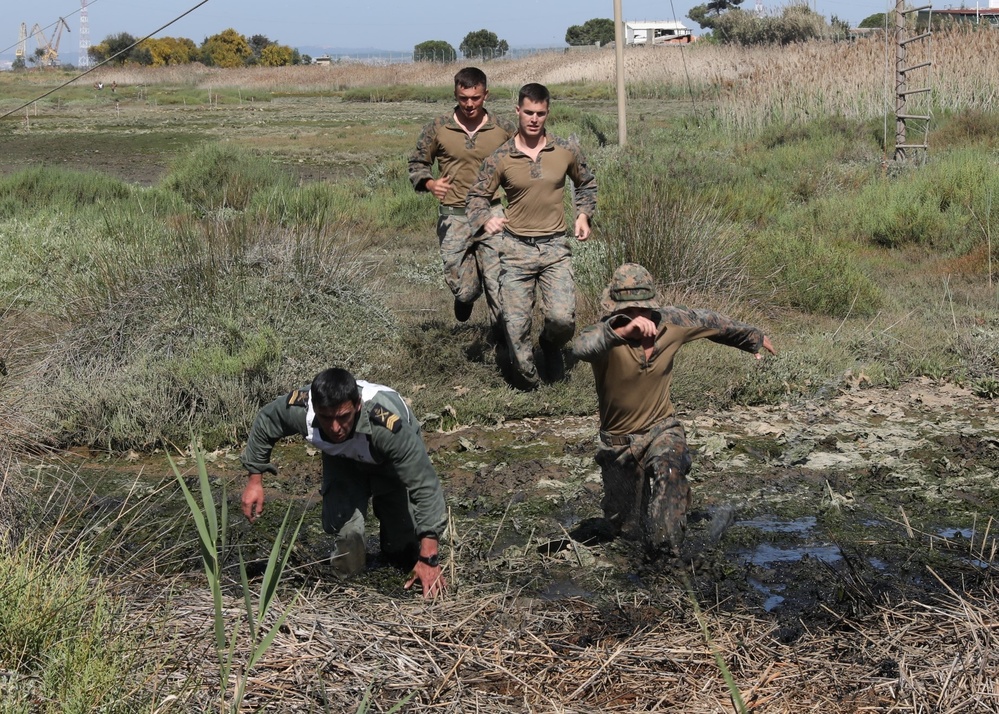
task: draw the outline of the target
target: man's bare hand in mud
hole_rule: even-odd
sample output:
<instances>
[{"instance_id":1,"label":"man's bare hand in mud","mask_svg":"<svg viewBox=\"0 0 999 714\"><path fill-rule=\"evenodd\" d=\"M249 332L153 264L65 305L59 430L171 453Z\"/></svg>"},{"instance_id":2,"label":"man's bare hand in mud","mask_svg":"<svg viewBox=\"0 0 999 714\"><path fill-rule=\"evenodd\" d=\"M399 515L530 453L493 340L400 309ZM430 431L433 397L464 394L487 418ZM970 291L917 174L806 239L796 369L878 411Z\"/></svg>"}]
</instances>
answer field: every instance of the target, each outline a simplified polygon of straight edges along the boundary
<instances>
[{"instance_id":1,"label":"man's bare hand in mud","mask_svg":"<svg viewBox=\"0 0 999 714\"><path fill-rule=\"evenodd\" d=\"M424 599L432 599L447 592L447 584L442 572L440 565L435 567L419 561L415 565L408 581L405 583L404 588L408 590L418 581L421 583Z\"/></svg>"},{"instance_id":2,"label":"man's bare hand in mud","mask_svg":"<svg viewBox=\"0 0 999 714\"><path fill-rule=\"evenodd\" d=\"M241 500L243 513L251 523L255 521L257 517L263 514L264 506L264 494L261 474L251 474L242 494Z\"/></svg>"}]
</instances>

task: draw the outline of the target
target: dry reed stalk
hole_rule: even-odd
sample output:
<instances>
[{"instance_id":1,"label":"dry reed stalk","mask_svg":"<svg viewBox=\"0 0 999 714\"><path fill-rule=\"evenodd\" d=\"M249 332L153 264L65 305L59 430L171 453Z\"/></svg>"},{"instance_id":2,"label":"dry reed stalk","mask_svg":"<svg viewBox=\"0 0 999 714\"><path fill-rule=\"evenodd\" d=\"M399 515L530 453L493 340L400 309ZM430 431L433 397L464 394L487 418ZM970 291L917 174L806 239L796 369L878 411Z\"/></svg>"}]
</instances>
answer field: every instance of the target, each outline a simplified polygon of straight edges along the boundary
<instances>
[{"instance_id":1,"label":"dry reed stalk","mask_svg":"<svg viewBox=\"0 0 999 714\"><path fill-rule=\"evenodd\" d=\"M379 706L386 708L416 690L406 711L469 712L471 701L495 714L526 711L603 712L646 710L688 712L731 711L729 696L713 656L716 647L726 661L750 711L780 712L927 711L999 711L996 586L979 593L952 592L932 603L908 601L850 620L839 617L830 632L809 632L792 644L776 640L776 623L769 616L705 611L713 642L705 643L683 592L660 593L656 601L638 599L626 625L615 619L616 607L603 611L597 604L576 600L542 602L469 592L431 605L415 598L398 599L349 587L331 585L300 598L268 654L249 676L247 706L260 711L323 711L317 704L324 696L335 711L352 711L369 685ZM180 669L160 685L161 691L184 676L211 682L210 665L202 659L210 639L211 608L203 591L185 590L183 603L177 602L169 625ZM152 587L135 607L163 612ZM225 611L235 622L240 616L235 601Z\"/></svg>"}]
</instances>

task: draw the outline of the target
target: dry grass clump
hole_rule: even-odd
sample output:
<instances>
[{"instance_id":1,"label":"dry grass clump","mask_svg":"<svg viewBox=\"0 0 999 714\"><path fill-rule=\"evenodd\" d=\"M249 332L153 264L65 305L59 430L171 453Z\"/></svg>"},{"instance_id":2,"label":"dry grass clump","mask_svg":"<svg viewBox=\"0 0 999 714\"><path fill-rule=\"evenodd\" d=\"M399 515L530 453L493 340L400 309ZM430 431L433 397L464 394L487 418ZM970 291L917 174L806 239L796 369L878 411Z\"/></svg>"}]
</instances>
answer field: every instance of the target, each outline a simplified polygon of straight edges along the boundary
<instances>
[{"instance_id":1,"label":"dry grass clump","mask_svg":"<svg viewBox=\"0 0 999 714\"><path fill-rule=\"evenodd\" d=\"M368 689L381 712L415 691L406 711L445 712L593 712L674 711L687 713L737 711L716 656L726 663L747 711L786 712L999 711L999 651L996 647L996 610L999 594L994 585L979 593L952 593L935 603L909 601L846 621L830 614L827 631L806 631L794 643L784 643L777 623L770 617L710 610L700 615L680 588L654 601L641 596L600 606L584 600L528 601L504 593L484 595L467 592L433 604L337 587L301 597L262 663L249 674L246 704L256 711L354 711ZM210 642L211 598L204 592L186 590L183 601L174 600L177 642ZM195 647L188 650L171 678L212 681L211 656Z\"/></svg>"}]
</instances>

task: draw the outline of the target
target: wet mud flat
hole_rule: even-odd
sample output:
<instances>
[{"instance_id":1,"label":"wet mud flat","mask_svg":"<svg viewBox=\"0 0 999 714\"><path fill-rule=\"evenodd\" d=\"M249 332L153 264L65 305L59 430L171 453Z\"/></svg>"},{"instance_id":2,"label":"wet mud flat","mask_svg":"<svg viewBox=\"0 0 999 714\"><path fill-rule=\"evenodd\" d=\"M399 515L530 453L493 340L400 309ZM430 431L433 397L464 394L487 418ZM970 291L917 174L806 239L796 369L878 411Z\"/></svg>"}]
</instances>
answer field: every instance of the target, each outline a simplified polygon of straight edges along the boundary
<instances>
[{"instance_id":1,"label":"wet mud flat","mask_svg":"<svg viewBox=\"0 0 999 714\"><path fill-rule=\"evenodd\" d=\"M788 624L787 638L801 631L802 620L860 611L879 604L954 588L964 590L994 579L999 559L999 421L995 404L957 386L924 380L894 390L846 388L830 399L775 407L741 407L716 413L681 415L695 459L690 476L694 500L681 557L651 562L637 543L613 538L602 519L600 471L593 460L597 428L596 417L537 418L440 432L425 423L425 441L442 479L451 517L449 559L455 592L496 588L543 600L614 597L619 592L648 593L668 589L688 592L704 604L733 611L764 613ZM251 566L266 554L285 507L307 510L295 555L299 579L320 583L335 577L328 561L334 540L321 531L318 500L320 454L300 441L287 442L274 451L280 474L265 480L269 509L252 527L238 511L244 477L235 451L211 455L209 465L217 484L225 487L231 514L231 545L240 547ZM85 467L88 481L102 473L100 491L112 491L135 478L170 481L164 457L134 457L135 463L102 461ZM355 582L388 595L398 594L402 575L381 563L376 520L368 513L368 568ZM186 515L181 511L160 514L173 523ZM179 499L168 499L167 509L184 507ZM158 518L149 518L150 528L162 528ZM114 505L118 497L109 494L101 500Z\"/></svg>"},{"instance_id":2,"label":"wet mud flat","mask_svg":"<svg viewBox=\"0 0 999 714\"><path fill-rule=\"evenodd\" d=\"M287 581L291 613L269 656L257 668L251 704L261 711L355 710L369 686L384 711L414 690L413 711L643 711L735 712L733 687L749 711L999 711L999 664L995 622L999 481L999 418L994 404L954 385L920 381L892 390L845 388L825 400L680 416L695 454L691 475L694 503L682 557L650 563L636 544L608 537L600 528L602 484L593 457L597 427L595 417L542 418L440 431L426 418L425 436L451 511L450 544L444 548L450 594L432 603L402 589L406 576L380 559L376 522L369 520L367 569L357 577L340 579L328 561L333 539L320 530L317 497L320 456L297 440L275 450L280 474L267 480L268 512L252 527L238 514L243 477L235 452L210 454L209 469L220 494L224 485L230 511L228 566L235 582L238 549L253 567L261 564L287 506L305 517ZM182 605L177 640L205 645L186 649L179 666L186 676L211 680L211 609L193 540L163 535L186 521L162 455L111 463L79 454L110 485L156 482L164 506L144 512L134 547L150 532L172 548L188 546L187 557L164 559L163 580L128 584L139 610L161 612L164 591ZM120 498L106 494L93 507L118 509ZM241 599L234 589L230 616L237 627ZM193 474L193 462L181 458L180 468Z\"/></svg>"},{"instance_id":3,"label":"wet mud flat","mask_svg":"<svg viewBox=\"0 0 999 714\"><path fill-rule=\"evenodd\" d=\"M470 565L504 566L522 576L516 580L542 597L595 596L610 589L657 589L667 583L690 588L702 599L724 607L767 612L793 623L816 614L824 605L837 612L939 589L949 582L965 586L994 576L999 512L999 421L994 404L954 385L920 381L896 391L849 389L823 403L741 408L717 414L682 416L695 457L690 477L695 498L682 557L670 562L648 562L634 544L608 539L600 524L600 474L592 459L596 428L594 419L528 420L491 429L464 429L448 435L428 434L428 442L444 476L458 531L455 552L474 552Z\"/></svg>"}]
</instances>

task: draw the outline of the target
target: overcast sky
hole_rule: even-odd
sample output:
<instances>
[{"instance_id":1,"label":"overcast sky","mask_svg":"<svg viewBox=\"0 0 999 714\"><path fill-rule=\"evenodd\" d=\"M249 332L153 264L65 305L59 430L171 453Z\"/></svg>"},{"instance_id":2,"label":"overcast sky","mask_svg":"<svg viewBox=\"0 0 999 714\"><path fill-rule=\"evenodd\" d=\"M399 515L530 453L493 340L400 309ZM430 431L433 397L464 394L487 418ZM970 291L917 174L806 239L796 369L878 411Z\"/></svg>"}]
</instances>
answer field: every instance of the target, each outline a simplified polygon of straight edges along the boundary
<instances>
[{"instance_id":1,"label":"overcast sky","mask_svg":"<svg viewBox=\"0 0 999 714\"><path fill-rule=\"evenodd\" d=\"M421 2L410 0L353 0L345 3L334 0L210 0L156 36L189 37L199 45L204 38L230 27L245 35L263 34L273 41L295 47L368 48L407 52L424 40L445 40L457 49L466 33L484 28L494 32L512 47L563 47L566 28L596 17L613 18L613 0L503 0L499 2ZM90 40L94 45L113 33L125 32L141 38L199 4L200 0L88 0ZM65 17L71 32L62 31L60 54L78 52L81 0L2 0L4 25L0 30L0 54L12 56L21 23L50 27L45 34L50 37L58 17ZM622 0L624 20L679 20L699 34L699 27L685 16L689 9L703 0L676 0L669 2L646 0ZM870 14L886 11L886 2L875 0L810 0L814 9L828 18L834 14L854 25ZM764 0L763 7L773 12L786 5L787 1ZM744 0L743 7L752 10L757 0Z\"/></svg>"}]
</instances>

